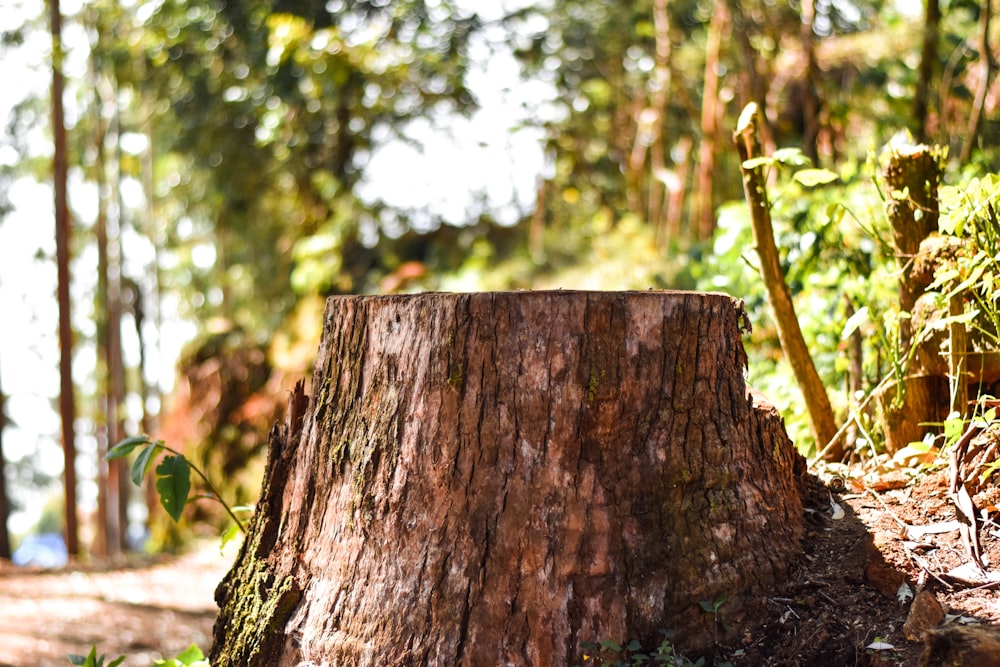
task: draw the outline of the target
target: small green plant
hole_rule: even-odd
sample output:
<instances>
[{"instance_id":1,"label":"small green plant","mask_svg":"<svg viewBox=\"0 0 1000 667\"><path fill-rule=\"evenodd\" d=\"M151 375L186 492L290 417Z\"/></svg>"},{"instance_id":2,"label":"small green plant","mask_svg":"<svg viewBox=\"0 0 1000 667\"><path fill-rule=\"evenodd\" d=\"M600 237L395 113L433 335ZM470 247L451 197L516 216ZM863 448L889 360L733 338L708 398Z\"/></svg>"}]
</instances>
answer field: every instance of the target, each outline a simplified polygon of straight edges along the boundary
<instances>
[{"instance_id":1,"label":"small green plant","mask_svg":"<svg viewBox=\"0 0 1000 667\"><path fill-rule=\"evenodd\" d=\"M157 660L153 662L153 667L210 667L210 664L203 653L197 645L193 644L173 658Z\"/></svg>"},{"instance_id":2,"label":"small green plant","mask_svg":"<svg viewBox=\"0 0 1000 667\"><path fill-rule=\"evenodd\" d=\"M683 656L678 655L673 644L674 632L662 630L663 639L655 651L644 651L639 640L633 639L623 646L621 643L611 640L603 640L596 642L581 642L584 665L595 665L595 667L639 667L657 665L668 665L672 667L703 667L706 661L703 657L694 662Z\"/></svg>"},{"instance_id":3,"label":"small green plant","mask_svg":"<svg viewBox=\"0 0 1000 667\"><path fill-rule=\"evenodd\" d=\"M210 664L197 645L193 644L173 658L154 660L152 667L210 667ZM69 664L85 667L117 667L125 660L125 656L120 656L105 665L105 654L97 655L96 646L92 646L88 655L68 655Z\"/></svg>"},{"instance_id":4,"label":"small green plant","mask_svg":"<svg viewBox=\"0 0 1000 667\"><path fill-rule=\"evenodd\" d=\"M236 516L236 512L249 509L244 507L231 507L219 494L211 482L202 470L193 464L181 453L166 445L163 440L152 441L146 434L128 438L120 442L109 451L105 457L108 461L129 456L135 449L141 449L131 467L131 480L138 486L151 468L156 457L162 453L168 453L155 468L155 486L160 498L161 505L174 521L178 521L182 512L188 501L191 489L191 472L194 471L202 480L209 492L199 497L214 500L222 506L234 522L234 526L223 535L223 545L235 536L237 532L246 533L246 528L242 521Z\"/></svg>"},{"instance_id":5,"label":"small green plant","mask_svg":"<svg viewBox=\"0 0 1000 667\"><path fill-rule=\"evenodd\" d=\"M85 656L72 654L68 656L69 664L85 667L117 667L125 660L125 656L120 656L105 665L106 656L103 654L98 655L96 651L96 646L92 646L90 652Z\"/></svg>"},{"instance_id":6,"label":"small green plant","mask_svg":"<svg viewBox=\"0 0 1000 667\"><path fill-rule=\"evenodd\" d=\"M726 596L721 596L714 600L702 600L698 602L702 610L713 615L715 621L713 625L715 636L715 642L718 646L718 629L720 625L723 625L719 613L720 608L722 607L726 600Z\"/></svg>"}]
</instances>

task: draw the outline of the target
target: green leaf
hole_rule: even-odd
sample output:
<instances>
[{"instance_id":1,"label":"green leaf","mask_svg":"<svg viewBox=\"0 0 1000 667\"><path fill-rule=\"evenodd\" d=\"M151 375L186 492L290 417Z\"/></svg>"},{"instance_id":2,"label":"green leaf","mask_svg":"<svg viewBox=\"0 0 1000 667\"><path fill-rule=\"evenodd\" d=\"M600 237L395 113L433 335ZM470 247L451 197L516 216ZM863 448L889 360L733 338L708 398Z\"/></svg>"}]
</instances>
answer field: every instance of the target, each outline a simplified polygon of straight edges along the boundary
<instances>
[{"instance_id":1,"label":"green leaf","mask_svg":"<svg viewBox=\"0 0 1000 667\"><path fill-rule=\"evenodd\" d=\"M177 655L176 658L182 665L188 666L192 665L196 662L206 659L203 653L196 644L193 644Z\"/></svg>"},{"instance_id":2,"label":"green leaf","mask_svg":"<svg viewBox=\"0 0 1000 667\"><path fill-rule=\"evenodd\" d=\"M846 322L841 336L841 340L846 340L863 324L869 321L869 310L867 306L864 306L857 310Z\"/></svg>"},{"instance_id":3,"label":"green leaf","mask_svg":"<svg viewBox=\"0 0 1000 667\"><path fill-rule=\"evenodd\" d=\"M238 536L243 532L238 524L233 524L222 534L220 544L220 552L224 552L225 549L229 542L233 541Z\"/></svg>"},{"instance_id":4,"label":"green leaf","mask_svg":"<svg viewBox=\"0 0 1000 667\"><path fill-rule=\"evenodd\" d=\"M758 111L758 105L754 102L749 102L744 108L739 116L736 128L736 132L742 132L746 129L753 123Z\"/></svg>"},{"instance_id":5,"label":"green leaf","mask_svg":"<svg viewBox=\"0 0 1000 667\"><path fill-rule=\"evenodd\" d=\"M131 471L131 479L136 486L141 485L142 480L151 465L153 457L162 449L161 444L161 440L156 443L152 444L141 452L133 463Z\"/></svg>"},{"instance_id":6,"label":"green leaf","mask_svg":"<svg viewBox=\"0 0 1000 667\"><path fill-rule=\"evenodd\" d=\"M960 416L950 417L944 421L944 434L947 443L952 443L958 440L964 431L964 421Z\"/></svg>"},{"instance_id":7,"label":"green leaf","mask_svg":"<svg viewBox=\"0 0 1000 667\"><path fill-rule=\"evenodd\" d=\"M777 149L773 154L773 159L778 162L784 165L797 166L804 166L810 164L809 159L802 153L801 149L792 147Z\"/></svg>"},{"instance_id":8,"label":"green leaf","mask_svg":"<svg viewBox=\"0 0 1000 667\"><path fill-rule=\"evenodd\" d=\"M92 646L91 653L87 656L75 654L70 654L66 657L72 665L81 666L94 665L96 657L96 649Z\"/></svg>"},{"instance_id":9,"label":"green leaf","mask_svg":"<svg viewBox=\"0 0 1000 667\"><path fill-rule=\"evenodd\" d=\"M640 642L636 639L632 639L626 646L626 650L633 653L640 650L641 646Z\"/></svg>"},{"instance_id":10,"label":"green leaf","mask_svg":"<svg viewBox=\"0 0 1000 667\"><path fill-rule=\"evenodd\" d=\"M136 448L146 444L152 443L147 435L134 436L121 441L112 448L105 456L105 460L112 460L124 457L130 454Z\"/></svg>"},{"instance_id":11,"label":"green leaf","mask_svg":"<svg viewBox=\"0 0 1000 667\"><path fill-rule=\"evenodd\" d=\"M120 656L114 660L110 663L109 663L108 667L117 667L124 662L126 656Z\"/></svg>"},{"instance_id":12,"label":"green leaf","mask_svg":"<svg viewBox=\"0 0 1000 667\"><path fill-rule=\"evenodd\" d=\"M705 611L711 613L717 613L724 603L726 598L723 596L714 601L705 600L699 601L699 606Z\"/></svg>"},{"instance_id":13,"label":"green leaf","mask_svg":"<svg viewBox=\"0 0 1000 667\"><path fill-rule=\"evenodd\" d=\"M190 466L186 458L181 455L166 456L156 468L156 487L160 497L161 505L174 520L178 521L186 503L190 492Z\"/></svg>"},{"instance_id":14,"label":"green leaf","mask_svg":"<svg viewBox=\"0 0 1000 667\"><path fill-rule=\"evenodd\" d=\"M621 653L622 649L620 644L612 640L604 640L600 642L602 647L617 653Z\"/></svg>"},{"instance_id":15,"label":"green leaf","mask_svg":"<svg viewBox=\"0 0 1000 667\"><path fill-rule=\"evenodd\" d=\"M901 448L893 454L893 460L899 462L905 462L907 459L921 456L929 452L931 445L922 441L914 441Z\"/></svg>"},{"instance_id":16,"label":"green leaf","mask_svg":"<svg viewBox=\"0 0 1000 667\"><path fill-rule=\"evenodd\" d=\"M774 159L769 157L757 157L746 160L742 163L742 167L746 170L752 170L762 166L769 166L774 163Z\"/></svg>"},{"instance_id":17,"label":"green leaf","mask_svg":"<svg viewBox=\"0 0 1000 667\"><path fill-rule=\"evenodd\" d=\"M813 187L830 183L839 179L839 175L831 171L824 169L803 169L793 174L793 179L806 187Z\"/></svg>"}]
</instances>

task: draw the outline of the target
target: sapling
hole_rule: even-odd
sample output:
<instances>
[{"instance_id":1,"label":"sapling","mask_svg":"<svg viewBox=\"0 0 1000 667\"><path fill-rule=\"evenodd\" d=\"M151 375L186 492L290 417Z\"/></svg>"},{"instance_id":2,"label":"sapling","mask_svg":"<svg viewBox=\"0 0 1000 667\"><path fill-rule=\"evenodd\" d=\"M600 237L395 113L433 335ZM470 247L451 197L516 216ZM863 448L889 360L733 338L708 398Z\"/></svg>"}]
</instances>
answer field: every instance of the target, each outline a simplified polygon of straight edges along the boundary
<instances>
[{"instance_id":1,"label":"sapling","mask_svg":"<svg viewBox=\"0 0 1000 667\"><path fill-rule=\"evenodd\" d=\"M237 530L245 534L246 528L235 512L246 507L233 508L220 495L205 473L190 461L181 453L165 444L163 440L152 441L146 434L127 438L114 446L105 457L109 461L127 456L137 449L142 448L132 465L131 478L134 484L140 485L158 455L164 452L168 453L155 468L155 484L163 509L177 522L188 501L191 489L190 474L193 470L201 479L209 493L199 496L219 502L234 522L234 527L223 536L223 543L234 537Z\"/></svg>"}]
</instances>

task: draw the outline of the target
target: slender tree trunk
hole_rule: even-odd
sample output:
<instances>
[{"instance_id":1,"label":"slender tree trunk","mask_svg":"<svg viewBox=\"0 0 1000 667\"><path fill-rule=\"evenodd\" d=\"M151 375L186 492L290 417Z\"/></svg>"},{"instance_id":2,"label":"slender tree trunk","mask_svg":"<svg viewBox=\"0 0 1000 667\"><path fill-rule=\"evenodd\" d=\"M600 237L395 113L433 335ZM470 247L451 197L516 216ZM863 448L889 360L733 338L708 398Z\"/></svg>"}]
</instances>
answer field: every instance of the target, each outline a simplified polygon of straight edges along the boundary
<instances>
[{"instance_id":1,"label":"slender tree trunk","mask_svg":"<svg viewBox=\"0 0 1000 667\"><path fill-rule=\"evenodd\" d=\"M633 638L655 648L663 628L674 628L680 651L705 652L751 626L769 587L786 573L797 552L803 526L799 484L806 463L795 452L774 409L746 390L741 328L748 323L741 303L726 295L688 292L554 292L330 298L308 406L301 384L293 394L286 423L272 430L264 488L239 559L216 593L221 606L211 658L213 667L306 665L580 665L582 642ZM718 615L704 612L700 600L718 606Z\"/></svg>"},{"instance_id":2,"label":"slender tree trunk","mask_svg":"<svg viewBox=\"0 0 1000 667\"><path fill-rule=\"evenodd\" d=\"M715 211L713 203L713 185L715 177L715 166L719 143L718 118L719 61L723 35L730 24L730 18L725 0L716 0L707 39L701 120L701 133L698 164L696 177L697 185L697 213L694 217L696 222L691 226L697 229L696 238L700 240L710 239L715 231Z\"/></svg>"},{"instance_id":3,"label":"slender tree trunk","mask_svg":"<svg viewBox=\"0 0 1000 667\"><path fill-rule=\"evenodd\" d=\"M819 71L816 57L815 40L815 0L802 0L801 4L802 18L801 30L803 47L806 57L806 70L803 85L803 152L815 165L819 165L818 139L820 132L820 112L821 106L818 93Z\"/></svg>"},{"instance_id":4,"label":"slender tree trunk","mask_svg":"<svg viewBox=\"0 0 1000 667\"><path fill-rule=\"evenodd\" d=\"M923 42L913 109L914 135L918 142L925 142L929 140L929 126L930 92L932 88L932 80L937 59L939 27L941 15L938 0L926 0L924 24Z\"/></svg>"},{"instance_id":5,"label":"slender tree trunk","mask_svg":"<svg viewBox=\"0 0 1000 667\"><path fill-rule=\"evenodd\" d=\"M653 0L653 15L656 40L655 77L655 85L650 104L656 118L650 150L650 160L649 183L647 199L647 219L655 231L661 229L664 204L667 198L667 185L658 175L666 172L666 164L663 131L667 100L671 83L671 62L672 46L670 36L670 26L667 0Z\"/></svg>"},{"instance_id":6,"label":"slender tree trunk","mask_svg":"<svg viewBox=\"0 0 1000 667\"><path fill-rule=\"evenodd\" d=\"M834 438L838 431L826 390L817 372L799 325L789 289L786 283L775 244L770 214L770 207L761 168L742 168L745 196L750 208L754 239L769 303L774 314L781 347L791 367L803 397L818 451L822 451ZM756 104L751 103L743 111L734 135L741 162L761 156L758 134L759 113Z\"/></svg>"},{"instance_id":7,"label":"slender tree trunk","mask_svg":"<svg viewBox=\"0 0 1000 667\"><path fill-rule=\"evenodd\" d=\"M124 200L122 194L123 166L124 160L121 145L122 128L118 86L116 80L113 87L114 111L114 130L116 153L113 187L117 212L109 241L108 312L109 334L109 406L111 410L108 422L112 445L125 438L125 415L124 411L126 395L124 360L122 346L122 309L123 249L122 241L126 218ZM127 548L128 499L131 488L127 472L125 459L115 459L109 466L109 485L114 497L112 523L116 530L112 546L115 551L121 551Z\"/></svg>"},{"instance_id":8,"label":"slender tree trunk","mask_svg":"<svg viewBox=\"0 0 1000 667\"><path fill-rule=\"evenodd\" d=\"M656 51L648 104L644 101L644 95L637 95L633 107L633 121L635 133L626 167L626 176L630 209L645 214L647 222L655 229L659 229L663 203L665 199L665 185L658 176L666 169L662 132L666 106L671 80L670 60L672 51L669 18L666 0L654 0L653 11Z\"/></svg>"},{"instance_id":9,"label":"slender tree trunk","mask_svg":"<svg viewBox=\"0 0 1000 667\"><path fill-rule=\"evenodd\" d=\"M140 388L142 400L142 429L144 433L151 434L157 431L162 410L162 393L158 374L154 368L161 355L161 342L160 333L162 329L161 306L162 298L161 251L165 244L163 227L157 219L154 165L155 145L153 127L153 104L147 97L142 104L142 131L146 138L147 145L141 159L141 177L145 202L142 218L143 231L152 248L151 266L145 271L145 279L152 282L145 291L141 280L134 283L133 311L137 337L140 347ZM144 492L147 511L147 530L154 512L158 511L159 506L158 495L154 484L147 479L144 483ZM145 71L146 64L144 58L137 58L135 65L140 71ZM147 330L144 325L151 314L152 326Z\"/></svg>"},{"instance_id":10,"label":"slender tree trunk","mask_svg":"<svg viewBox=\"0 0 1000 667\"><path fill-rule=\"evenodd\" d=\"M90 547L95 556L107 556L112 552L110 536L115 532L110 524L109 483L109 462L104 458L114 441L112 430L113 410L110 399L110 383L111 353L109 339L108 297L109 293L108 223L109 196L108 189L106 148L108 129L104 111L104 79L98 60L100 49L100 26L94 25L95 38L91 45L91 79L93 99L95 167L94 180L97 191L97 207L95 227L98 261L95 306L97 361L97 449L96 454L97 512L94 543Z\"/></svg>"},{"instance_id":11,"label":"slender tree trunk","mask_svg":"<svg viewBox=\"0 0 1000 667\"><path fill-rule=\"evenodd\" d=\"M960 162L964 164L971 160L972 153L977 141L985 111L986 101L994 70L994 61L990 45L989 37L991 13L991 0L982 0L980 10L980 52L979 59L980 79L960 157Z\"/></svg>"},{"instance_id":12,"label":"slender tree trunk","mask_svg":"<svg viewBox=\"0 0 1000 667\"><path fill-rule=\"evenodd\" d=\"M52 127L54 143L53 178L58 285L60 364L60 410L64 459L63 480L64 484L66 545L68 553L74 557L79 555L76 486L75 400L72 372L73 338L70 307L70 266L71 228L67 194L68 168L63 102L64 82L62 72L63 51L61 37L62 16L58 0L50 0L50 23L52 38Z\"/></svg>"},{"instance_id":13,"label":"slender tree trunk","mask_svg":"<svg viewBox=\"0 0 1000 667\"><path fill-rule=\"evenodd\" d=\"M10 508L6 485L6 461L3 446L3 437L7 423L5 402L6 398L0 386L0 559L11 559L11 546L8 528L8 523Z\"/></svg>"},{"instance_id":14,"label":"slender tree trunk","mask_svg":"<svg viewBox=\"0 0 1000 667\"><path fill-rule=\"evenodd\" d=\"M530 219L528 235L528 245L529 255L532 261L538 264L544 263L545 257L545 232L549 183L548 179L540 175L536 180L536 190L535 207Z\"/></svg>"},{"instance_id":15,"label":"slender tree trunk","mask_svg":"<svg viewBox=\"0 0 1000 667\"><path fill-rule=\"evenodd\" d=\"M101 101L97 95L95 106L98 124L98 135L95 140L97 169L96 182L98 193L98 209L95 223L98 257L98 277L95 309L97 329L98 403L99 407L96 460L97 478L97 517L95 529L95 541L91 548L95 556L106 556L110 554L109 497L108 471L110 463L104 458L113 443L111 407L109 403L109 359L107 302L108 286L106 173L103 124L100 111ZM95 94L99 86L94 86Z\"/></svg>"},{"instance_id":16,"label":"slender tree trunk","mask_svg":"<svg viewBox=\"0 0 1000 667\"><path fill-rule=\"evenodd\" d=\"M751 22L744 14L740 0L727 0L733 29L732 34L738 48L737 50L745 83L742 88L750 93L748 102L755 103L762 108L767 108L769 87L766 77L761 74L761 59L751 41ZM771 128L766 114L761 114L758 119L759 142L770 152L775 148L774 132Z\"/></svg>"},{"instance_id":17,"label":"slender tree trunk","mask_svg":"<svg viewBox=\"0 0 1000 667\"><path fill-rule=\"evenodd\" d=\"M671 177L666 184L667 197L666 210L662 222L662 232L658 239L660 244L665 247L672 240L680 238L681 224L683 219L685 195L688 191L687 187L691 162L688 158L693 148L693 140L686 136L679 138L673 152L677 154L676 163L676 168L669 173Z\"/></svg>"}]
</instances>

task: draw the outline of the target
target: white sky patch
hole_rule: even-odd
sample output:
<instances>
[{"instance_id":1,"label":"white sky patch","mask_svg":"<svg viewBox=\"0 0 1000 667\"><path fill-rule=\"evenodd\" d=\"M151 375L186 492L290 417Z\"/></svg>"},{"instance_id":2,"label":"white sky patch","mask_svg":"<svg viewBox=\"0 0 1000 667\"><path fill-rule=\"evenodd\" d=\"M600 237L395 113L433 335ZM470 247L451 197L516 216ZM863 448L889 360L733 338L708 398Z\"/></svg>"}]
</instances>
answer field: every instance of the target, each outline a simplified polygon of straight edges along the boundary
<instances>
[{"instance_id":1,"label":"white sky patch","mask_svg":"<svg viewBox=\"0 0 1000 667\"><path fill-rule=\"evenodd\" d=\"M512 224L534 204L538 175L544 170L543 133L535 128L517 128L524 119L525 92L536 102L552 95L550 90L526 89L521 80L519 66L509 49L504 48L491 55L482 39L472 47L479 63L470 69L468 84L481 107L468 118L452 115L440 115L432 121L421 119L411 122L402 133L414 143L390 142L376 149L366 167L365 177L358 190L359 197L367 202L381 199L391 206L405 210L424 210L450 224L457 225L473 221L480 211L476 208L484 195L491 211L504 224Z\"/></svg>"}]
</instances>

